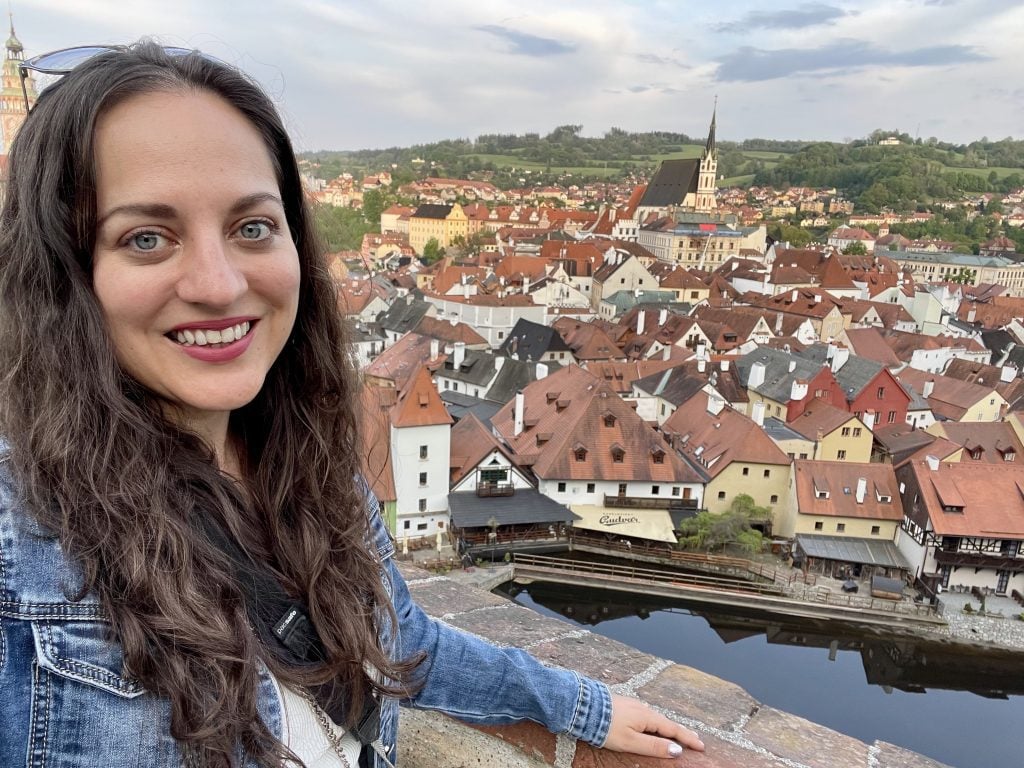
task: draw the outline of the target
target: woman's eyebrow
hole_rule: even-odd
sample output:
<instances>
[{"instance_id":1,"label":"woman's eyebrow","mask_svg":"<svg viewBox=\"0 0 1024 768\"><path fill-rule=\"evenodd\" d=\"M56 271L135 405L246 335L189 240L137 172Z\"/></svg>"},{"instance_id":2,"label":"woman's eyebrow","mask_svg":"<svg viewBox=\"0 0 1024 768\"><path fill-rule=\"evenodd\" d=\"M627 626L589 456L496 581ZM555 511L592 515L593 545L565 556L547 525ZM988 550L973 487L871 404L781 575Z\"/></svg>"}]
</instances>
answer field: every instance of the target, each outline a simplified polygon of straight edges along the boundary
<instances>
[{"instance_id":1,"label":"woman's eyebrow","mask_svg":"<svg viewBox=\"0 0 1024 768\"><path fill-rule=\"evenodd\" d=\"M98 219L96 226L98 230L108 220L116 215L137 215L163 219L175 218L178 214L176 209L172 206L160 203L133 203L115 207ZM232 206L229 211L230 215L236 215L262 203L271 202L283 208L283 203L279 195L268 192L258 192L239 198Z\"/></svg>"}]
</instances>

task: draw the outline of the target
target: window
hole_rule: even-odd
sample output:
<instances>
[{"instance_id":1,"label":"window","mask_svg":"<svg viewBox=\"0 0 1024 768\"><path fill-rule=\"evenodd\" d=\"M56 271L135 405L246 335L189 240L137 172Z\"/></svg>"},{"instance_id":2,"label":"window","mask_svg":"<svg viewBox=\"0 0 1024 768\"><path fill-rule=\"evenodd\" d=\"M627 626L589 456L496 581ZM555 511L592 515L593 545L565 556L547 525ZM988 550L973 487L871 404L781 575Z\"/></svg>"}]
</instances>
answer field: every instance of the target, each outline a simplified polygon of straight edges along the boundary
<instances>
[{"instance_id":1,"label":"window","mask_svg":"<svg viewBox=\"0 0 1024 768\"><path fill-rule=\"evenodd\" d=\"M502 331L498 331L497 334L497 338L500 340L504 338L504 332Z\"/></svg>"},{"instance_id":2,"label":"window","mask_svg":"<svg viewBox=\"0 0 1024 768\"><path fill-rule=\"evenodd\" d=\"M845 523L837 523L836 526L836 531L841 533L845 531Z\"/></svg>"},{"instance_id":3,"label":"window","mask_svg":"<svg viewBox=\"0 0 1024 768\"><path fill-rule=\"evenodd\" d=\"M724 491L719 491L717 497L720 500L724 500L726 497L726 492Z\"/></svg>"},{"instance_id":4,"label":"window","mask_svg":"<svg viewBox=\"0 0 1024 768\"><path fill-rule=\"evenodd\" d=\"M808 454L803 452L799 454L799 458L803 460L805 460L808 458Z\"/></svg>"},{"instance_id":5,"label":"window","mask_svg":"<svg viewBox=\"0 0 1024 768\"><path fill-rule=\"evenodd\" d=\"M654 495L659 495L660 493L660 486L658 485L652 485L651 488L651 494Z\"/></svg>"},{"instance_id":6,"label":"window","mask_svg":"<svg viewBox=\"0 0 1024 768\"><path fill-rule=\"evenodd\" d=\"M896 417L896 411L891 409L888 413L888 423L891 424L895 423Z\"/></svg>"},{"instance_id":7,"label":"window","mask_svg":"<svg viewBox=\"0 0 1024 768\"><path fill-rule=\"evenodd\" d=\"M624 497L627 493L627 483L619 483L617 493L619 497Z\"/></svg>"},{"instance_id":8,"label":"window","mask_svg":"<svg viewBox=\"0 0 1024 768\"><path fill-rule=\"evenodd\" d=\"M875 525L871 527L871 535L879 535L880 533L880 526Z\"/></svg>"},{"instance_id":9,"label":"window","mask_svg":"<svg viewBox=\"0 0 1024 768\"><path fill-rule=\"evenodd\" d=\"M427 486L427 472L419 472L419 486Z\"/></svg>"},{"instance_id":10,"label":"window","mask_svg":"<svg viewBox=\"0 0 1024 768\"><path fill-rule=\"evenodd\" d=\"M860 437L862 433L862 428L860 427L854 427L853 430L853 437Z\"/></svg>"},{"instance_id":11,"label":"window","mask_svg":"<svg viewBox=\"0 0 1024 768\"><path fill-rule=\"evenodd\" d=\"M849 427L843 427L841 431L841 436L846 437L850 436L851 432L851 428Z\"/></svg>"},{"instance_id":12,"label":"window","mask_svg":"<svg viewBox=\"0 0 1024 768\"><path fill-rule=\"evenodd\" d=\"M770 469L765 469L763 472L763 477L766 478L770 478Z\"/></svg>"},{"instance_id":13,"label":"window","mask_svg":"<svg viewBox=\"0 0 1024 768\"><path fill-rule=\"evenodd\" d=\"M587 483L586 490L587 494L592 494L595 492L596 488L596 484L594 483Z\"/></svg>"},{"instance_id":14,"label":"window","mask_svg":"<svg viewBox=\"0 0 1024 768\"><path fill-rule=\"evenodd\" d=\"M422 461L428 459L428 445L421 445L419 448L419 457Z\"/></svg>"},{"instance_id":15,"label":"window","mask_svg":"<svg viewBox=\"0 0 1024 768\"><path fill-rule=\"evenodd\" d=\"M612 449L613 461L615 463L623 463L624 459L624 451L621 447L617 447Z\"/></svg>"},{"instance_id":16,"label":"window","mask_svg":"<svg viewBox=\"0 0 1024 768\"><path fill-rule=\"evenodd\" d=\"M774 504L778 503L778 499L779 499L778 495L773 494L770 498L770 504Z\"/></svg>"},{"instance_id":17,"label":"window","mask_svg":"<svg viewBox=\"0 0 1024 768\"><path fill-rule=\"evenodd\" d=\"M814 530L819 531L823 530L823 522L821 521L816 521L814 524Z\"/></svg>"},{"instance_id":18,"label":"window","mask_svg":"<svg viewBox=\"0 0 1024 768\"><path fill-rule=\"evenodd\" d=\"M749 467L743 467L742 470L742 475L744 476L748 476L749 474Z\"/></svg>"},{"instance_id":19,"label":"window","mask_svg":"<svg viewBox=\"0 0 1024 768\"><path fill-rule=\"evenodd\" d=\"M557 492L560 493L565 493L566 489L566 483L564 482L559 482L557 485Z\"/></svg>"},{"instance_id":20,"label":"window","mask_svg":"<svg viewBox=\"0 0 1024 768\"><path fill-rule=\"evenodd\" d=\"M578 462L583 462L586 460L587 450L582 447L575 449L574 453L575 461Z\"/></svg>"},{"instance_id":21,"label":"window","mask_svg":"<svg viewBox=\"0 0 1024 768\"><path fill-rule=\"evenodd\" d=\"M678 486L673 486L671 491L671 495L674 496L678 497L679 496L679 492L680 490Z\"/></svg>"},{"instance_id":22,"label":"window","mask_svg":"<svg viewBox=\"0 0 1024 768\"><path fill-rule=\"evenodd\" d=\"M878 387L876 394L878 400L879 399L883 399L885 395L885 388L883 387Z\"/></svg>"},{"instance_id":23,"label":"window","mask_svg":"<svg viewBox=\"0 0 1024 768\"><path fill-rule=\"evenodd\" d=\"M403 520L403 526L404 530L409 530L410 528L410 522L409 520L405 520L404 522Z\"/></svg>"},{"instance_id":24,"label":"window","mask_svg":"<svg viewBox=\"0 0 1024 768\"><path fill-rule=\"evenodd\" d=\"M652 458L654 464L663 464L665 455L663 451L657 449L653 454Z\"/></svg>"},{"instance_id":25,"label":"window","mask_svg":"<svg viewBox=\"0 0 1024 768\"><path fill-rule=\"evenodd\" d=\"M846 450L838 450L837 453L837 460L845 460L847 454Z\"/></svg>"},{"instance_id":26,"label":"window","mask_svg":"<svg viewBox=\"0 0 1024 768\"><path fill-rule=\"evenodd\" d=\"M427 500L424 498L420 498L418 502L418 508L420 512L425 512L427 508Z\"/></svg>"},{"instance_id":27,"label":"window","mask_svg":"<svg viewBox=\"0 0 1024 768\"><path fill-rule=\"evenodd\" d=\"M604 427L614 427L616 420L614 415L609 413L610 414L605 414L604 419Z\"/></svg>"},{"instance_id":28,"label":"window","mask_svg":"<svg viewBox=\"0 0 1024 768\"><path fill-rule=\"evenodd\" d=\"M423 531L427 529L428 525L427 523L420 523L416 526L418 531Z\"/></svg>"}]
</instances>

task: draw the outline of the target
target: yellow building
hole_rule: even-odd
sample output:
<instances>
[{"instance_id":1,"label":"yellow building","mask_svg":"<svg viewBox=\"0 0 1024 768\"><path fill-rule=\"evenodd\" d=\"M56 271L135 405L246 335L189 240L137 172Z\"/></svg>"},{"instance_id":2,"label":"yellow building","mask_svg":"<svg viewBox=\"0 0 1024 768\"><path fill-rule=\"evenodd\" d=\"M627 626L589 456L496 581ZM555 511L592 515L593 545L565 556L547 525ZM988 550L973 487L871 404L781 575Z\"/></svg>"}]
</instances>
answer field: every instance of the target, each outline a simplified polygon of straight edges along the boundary
<instances>
[{"instance_id":1,"label":"yellow building","mask_svg":"<svg viewBox=\"0 0 1024 768\"><path fill-rule=\"evenodd\" d=\"M853 414L821 401L813 401L801 415L791 421L788 426L814 443L813 459L821 461L840 461L858 463L869 463L871 456L873 441L872 433L863 422Z\"/></svg>"},{"instance_id":2,"label":"yellow building","mask_svg":"<svg viewBox=\"0 0 1024 768\"><path fill-rule=\"evenodd\" d=\"M894 541L903 516L896 478L892 464L852 464L845 462L795 461L793 472L793 498L795 502L790 508L791 514L783 520L776 534L789 537L804 534L862 539L870 541Z\"/></svg>"},{"instance_id":3,"label":"yellow building","mask_svg":"<svg viewBox=\"0 0 1024 768\"><path fill-rule=\"evenodd\" d=\"M460 205L456 203L451 205L425 204L418 206L409 218L409 244L417 254L422 255L426 244L433 239L442 247L448 248L457 237L468 238L470 234L468 218Z\"/></svg>"}]
</instances>

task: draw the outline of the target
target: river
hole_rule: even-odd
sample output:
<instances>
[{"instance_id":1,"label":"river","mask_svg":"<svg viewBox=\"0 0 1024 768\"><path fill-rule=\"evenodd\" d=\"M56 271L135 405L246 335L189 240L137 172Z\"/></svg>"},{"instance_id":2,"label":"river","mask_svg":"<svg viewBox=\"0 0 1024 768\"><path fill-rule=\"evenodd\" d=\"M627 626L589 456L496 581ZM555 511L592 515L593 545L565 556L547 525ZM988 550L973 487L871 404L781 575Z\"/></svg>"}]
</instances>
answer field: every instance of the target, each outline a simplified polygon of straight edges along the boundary
<instances>
[{"instance_id":1,"label":"river","mask_svg":"<svg viewBox=\"0 0 1024 768\"><path fill-rule=\"evenodd\" d=\"M506 585L499 590L538 612L580 625L656 656L687 665L738 684L760 702L806 718L869 743L880 739L926 755L956 768L994 768L1024 765L1024 654L970 653L944 643L883 637L851 627L712 612L682 603L625 597L620 593L564 587L539 582L526 586Z\"/></svg>"}]
</instances>

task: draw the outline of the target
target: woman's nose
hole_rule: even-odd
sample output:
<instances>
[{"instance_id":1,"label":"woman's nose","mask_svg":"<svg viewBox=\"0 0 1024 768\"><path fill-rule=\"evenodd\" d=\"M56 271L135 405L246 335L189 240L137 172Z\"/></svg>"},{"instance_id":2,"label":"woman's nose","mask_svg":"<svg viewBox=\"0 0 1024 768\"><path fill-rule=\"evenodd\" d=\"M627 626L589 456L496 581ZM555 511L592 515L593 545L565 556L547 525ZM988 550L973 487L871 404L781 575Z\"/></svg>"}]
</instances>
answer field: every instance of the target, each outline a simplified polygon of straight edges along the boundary
<instances>
[{"instance_id":1,"label":"woman's nose","mask_svg":"<svg viewBox=\"0 0 1024 768\"><path fill-rule=\"evenodd\" d=\"M246 278L228 244L221 236L198 239L188 245L178 283L178 296L187 303L219 307L229 306L244 294L248 287Z\"/></svg>"}]
</instances>

